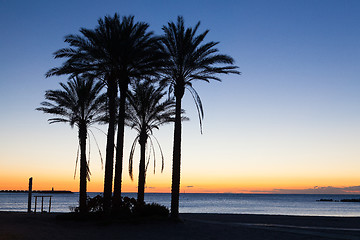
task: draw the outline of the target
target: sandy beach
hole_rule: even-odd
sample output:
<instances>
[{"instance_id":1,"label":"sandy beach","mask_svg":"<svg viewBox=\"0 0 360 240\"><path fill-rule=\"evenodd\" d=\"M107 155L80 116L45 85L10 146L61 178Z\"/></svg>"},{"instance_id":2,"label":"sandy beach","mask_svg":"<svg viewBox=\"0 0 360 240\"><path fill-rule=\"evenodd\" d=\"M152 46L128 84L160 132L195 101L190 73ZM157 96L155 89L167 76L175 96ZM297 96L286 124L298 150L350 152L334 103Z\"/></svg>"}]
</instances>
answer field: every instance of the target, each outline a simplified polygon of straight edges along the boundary
<instances>
[{"instance_id":1,"label":"sandy beach","mask_svg":"<svg viewBox=\"0 0 360 240\"><path fill-rule=\"evenodd\" d=\"M4 240L63 239L85 239L89 240L96 239L196 239L278 239L360 239L360 217L313 217L291 216L263 215L208 214L180 214L184 222L179 223L175 223L164 221L160 221L141 223L124 223L114 222L105 224L102 222L93 222L66 220L60 220L55 217L59 214L54 213L50 214L33 214L9 212L0 212L0 240Z\"/></svg>"}]
</instances>

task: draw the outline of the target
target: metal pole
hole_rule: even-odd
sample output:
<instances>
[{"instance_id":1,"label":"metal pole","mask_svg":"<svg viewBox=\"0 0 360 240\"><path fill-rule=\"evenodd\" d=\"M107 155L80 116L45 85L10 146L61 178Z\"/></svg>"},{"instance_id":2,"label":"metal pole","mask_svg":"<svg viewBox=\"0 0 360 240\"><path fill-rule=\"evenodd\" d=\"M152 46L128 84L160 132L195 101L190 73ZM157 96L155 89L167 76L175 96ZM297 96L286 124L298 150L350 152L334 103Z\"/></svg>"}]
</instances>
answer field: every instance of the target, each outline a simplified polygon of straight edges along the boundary
<instances>
[{"instance_id":1,"label":"metal pole","mask_svg":"<svg viewBox=\"0 0 360 240\"><path fill-rule=\"evenodd\" d=\"M42 200L41 205L41 213L43 213L43 201L44 197L42 196L41 195Z\"/></svg>"},{"instance_id":2,"label":"metal pole","mask_svg":"<svg viewBox=\"0 0 360 240\"><path fill-rule=\"evenodd\" d=\"M35 196L35 206L34 213L36 213L37 201L37 196Z\"/></svg>"},{"instance_id":3,"label":"metal pole","mask_svg":"<svg viewBox=\"0 0 360 240\"><path fill-rule=\"evenodd\" d=\"M29 179L29 183L28 198L28 213L32 212L31 211L31 206L32 190L32 182L33 178L31 176Z\"/></svg>"}]
</instances>

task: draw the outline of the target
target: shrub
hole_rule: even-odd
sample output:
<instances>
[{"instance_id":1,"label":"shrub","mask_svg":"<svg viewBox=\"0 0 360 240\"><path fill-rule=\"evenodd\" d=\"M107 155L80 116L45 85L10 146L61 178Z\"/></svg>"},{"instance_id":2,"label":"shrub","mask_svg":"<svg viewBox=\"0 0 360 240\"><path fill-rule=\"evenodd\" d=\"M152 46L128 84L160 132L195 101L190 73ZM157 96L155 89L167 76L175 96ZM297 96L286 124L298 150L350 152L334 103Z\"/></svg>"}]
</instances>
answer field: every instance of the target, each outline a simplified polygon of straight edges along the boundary
<instances>
[{"instance_id":1,"label":"shrub","mask_svg":"<svg viewBox=\"0 0 360 240\"><path fill-rule=\"evenodd\" d=\"M96 196L92 198L88 196L86 201L87 211L88 212L102 212L103 210L103 196L99 195ZM70 209L72 212L79 213L79 207L70 207Z\"/></svg>"},{"instance_id":2,"label":"shrub","mask_svg":"<svg viewBox=\"0 0 360 240\"><path fill-rule=\"evenodd\" d=\"M145 203L139 204L135 198L122 197L121 202L120 212L114 217L149 217L153 216L162 217L167 217L169 214L169 209L162 205L155 203ZM87 211L94 213L103 213L103 196L98 195L92 198L87 197ZM70 208L72 212L79 213L79 206L74 208Z\"/></svg>"},{"instance_id":3,"label":"shrub","mask_svg":"<svg viewBox=\"0 0 360 240\"><path fill-rule=\"evenodd\" d=\"M87 208L88 212L103 212L103 196L99 195L96 196L92 198L88 197L87 198Z\"/></svg>"},{"instance_id":4,"label":"shrub","mask_svg":"<svg viewBox=\"0 0 360 240\"><path fill-rule=\"evenodd\" d=\"M141 204L136 205L135 209L134 210L134 214L138 216L145 217L153 216L166 217L169 215L169 209L166 207L162 205L155 203L151 203L149 204L145 204L139 205Z\"/></svg>"}]
</instances>

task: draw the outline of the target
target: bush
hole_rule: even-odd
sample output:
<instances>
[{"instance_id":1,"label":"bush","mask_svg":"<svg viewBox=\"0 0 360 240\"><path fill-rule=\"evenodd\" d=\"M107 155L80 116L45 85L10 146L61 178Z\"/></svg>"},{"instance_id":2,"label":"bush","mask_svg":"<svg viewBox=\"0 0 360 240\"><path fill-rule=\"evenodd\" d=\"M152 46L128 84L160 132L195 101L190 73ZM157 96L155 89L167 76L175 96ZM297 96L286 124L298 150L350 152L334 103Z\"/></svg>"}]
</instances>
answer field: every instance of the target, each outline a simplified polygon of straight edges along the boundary
<instances>
[{"instance_id":1,"label":"bush","mask_svg":"<svg viewBox=\"0 0 360 240\"><path fill-rule=\"evenodd\" d=\"M88 212L103 212L103 197L100 195L98 195L92 198L88 197L87 198L87 208Z\"/></svg>"},{"instance_id":2,"label":"bush","mask_svg":"<svg viewBox=\"0 0 360 240\"><path fill-rule=\"evenodd\" d=\"M99 195L95 196L96 197L90 198L88 195L87 198L86 202L87 208L87 212L95 212L100 213L98 212L103 212L103 196ZM72 212L79 213L80 211L79 207L70 207L70 209Z\"/></svg>"},{"instance_id":3,"label":"bush","mask_svg":"<svg viewBox=\"0 0 360 240\"><path fill-rule=\"evenodd\" d=\"M151 204L136 205L135 209L134 214L138 216L145 217L153 216L166 217L169 215L169 209L166 207L162 205L155 203L149 203Z\"/></svg>"},{"instance_id":4,"label":"bush","mask_svg":"<svg viewBox=\"0 0 360 240\"><path fill-rule=\"evenodd\" d=\"M169 209L162 205L155 203L141 203L143 204L138 203L136 199L127 197L122 197L121 200L120 212L114 217L119 217L123 218L134 217L136 218L141 217L150 217L154 216L161 217L168 217L169 213ZM98 195L92 198L87 197L87 211L91 213L103 213L103 196ZM70 208L72 212L79 213L79 206L74 208Z\"/></svg>"}]
</instances>

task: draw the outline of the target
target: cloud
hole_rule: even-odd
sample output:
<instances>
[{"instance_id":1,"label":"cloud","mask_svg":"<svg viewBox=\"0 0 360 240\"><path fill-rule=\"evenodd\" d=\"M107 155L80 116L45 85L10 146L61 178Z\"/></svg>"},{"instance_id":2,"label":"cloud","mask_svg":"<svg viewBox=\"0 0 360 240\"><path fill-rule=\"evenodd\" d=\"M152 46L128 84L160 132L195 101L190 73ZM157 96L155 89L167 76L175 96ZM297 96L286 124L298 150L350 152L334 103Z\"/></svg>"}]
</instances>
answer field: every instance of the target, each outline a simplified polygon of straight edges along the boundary
<instances>
[{"instance_id":1,"label":"cloud","mask_svg":"<svg viewBox=\"0 0 360 240\"><path fill-rule=\"evenodd\" d=\"M185 186L188 188L193 188L195 186Z\"/></svg>"},{"instance_id":2,"label":"cloud","mask_svg":"<svg viewBox=\"0 0 360 240\"><path fill-rule=\"evenodd\" d=\"M314 186L313 188L303 189L273 189L273 190L268 192L268 193L289 194L360 194L360 186L337 187L328 186L324 187Z\"/></svg>"}]
</instances>

